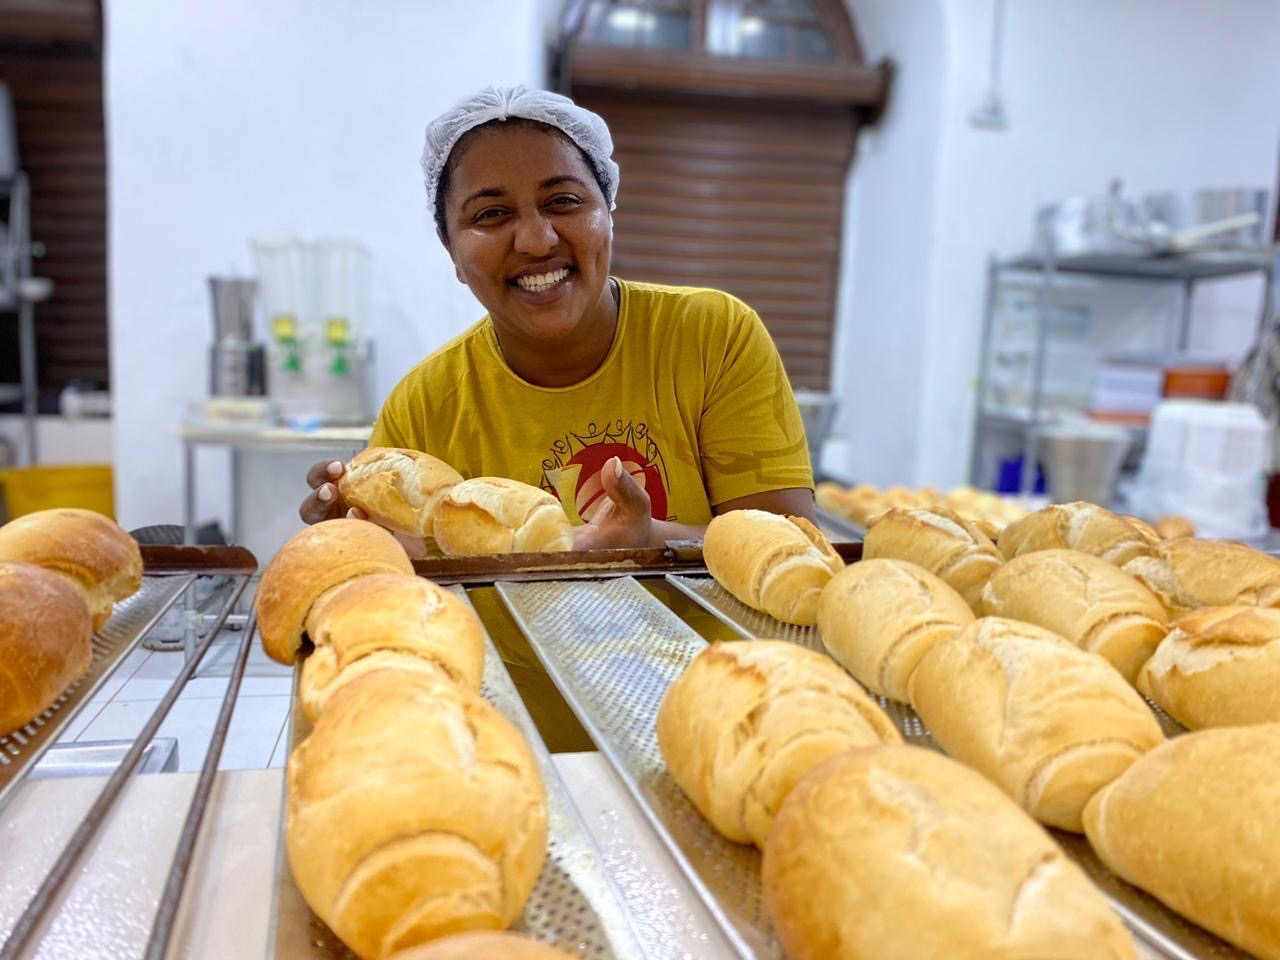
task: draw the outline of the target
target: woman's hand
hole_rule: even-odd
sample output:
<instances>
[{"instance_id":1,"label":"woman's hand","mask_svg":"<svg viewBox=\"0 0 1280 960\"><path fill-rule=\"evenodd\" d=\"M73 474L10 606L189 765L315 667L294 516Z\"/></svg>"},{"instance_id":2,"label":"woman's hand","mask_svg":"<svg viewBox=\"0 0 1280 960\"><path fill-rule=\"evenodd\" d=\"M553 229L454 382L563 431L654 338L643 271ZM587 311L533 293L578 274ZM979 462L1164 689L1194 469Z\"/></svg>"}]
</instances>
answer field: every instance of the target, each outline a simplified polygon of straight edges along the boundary
<instances>
[{"instance_id":1,"label":"woman's hand","mask_svg":"<svg viewBox=\"0 0 1280 960\"><path fill-rule=\"evenodd\" d=\"M651 545L654 524L651 514L651 503L649 495L625 470L619 458L613 457L604 464L600 474L600 481L605 494L604 501L588 523L574 529L574 547L578 550L603 549L621 547L641 547Z\"/></svg>"},{"instance_id":2,"label":"woman's hand","mask_svg":"<svg viewBox=\"0 0 1280 960\"><path fill-rule=\"evenodd\" d=\"M337 484L345 469L343 462L334 460L317 463L310 468L307 475L307 482L312 491L301 504L298 514L306 524L313 524L326 520L348 516L348 508L341 498Z\"/></svg>"}]
</instances>

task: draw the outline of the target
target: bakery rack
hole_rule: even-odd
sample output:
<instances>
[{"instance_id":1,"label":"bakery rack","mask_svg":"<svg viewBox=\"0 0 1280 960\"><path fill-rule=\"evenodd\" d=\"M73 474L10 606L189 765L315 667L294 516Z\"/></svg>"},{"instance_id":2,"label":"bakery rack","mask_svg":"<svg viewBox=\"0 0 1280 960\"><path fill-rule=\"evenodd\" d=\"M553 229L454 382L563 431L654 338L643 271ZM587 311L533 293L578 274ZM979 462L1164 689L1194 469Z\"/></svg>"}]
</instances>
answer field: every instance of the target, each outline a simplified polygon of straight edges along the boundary
<instances>
[{"instance_id":1,"label":"bakery rack","mask_svg":"<svg viewBox=\"0 0 1280 960\"><path fill-rule=\"evenodd\" d=\"M181 598L188 614L196 614L196 588L214 579L223 598L207 629L193 632L186 662L47 873L0 946L0 960L17 960L38 942L56 910L59 893L107 819L128 782L138 768L153 738L243 593L258 565L251 552L239 547L142 546L144 574L140 591L117 605L109 622L94 636L92 663L88 673L71 685L51 707L25 727L0 741L0 808L13 796L13 791L123 659L153 633ZM250 620L241 638L208 750L181 831L146 948L145 960L158 960L166 956L184 886L257 625Z\"/></svg>"}]
</instances>

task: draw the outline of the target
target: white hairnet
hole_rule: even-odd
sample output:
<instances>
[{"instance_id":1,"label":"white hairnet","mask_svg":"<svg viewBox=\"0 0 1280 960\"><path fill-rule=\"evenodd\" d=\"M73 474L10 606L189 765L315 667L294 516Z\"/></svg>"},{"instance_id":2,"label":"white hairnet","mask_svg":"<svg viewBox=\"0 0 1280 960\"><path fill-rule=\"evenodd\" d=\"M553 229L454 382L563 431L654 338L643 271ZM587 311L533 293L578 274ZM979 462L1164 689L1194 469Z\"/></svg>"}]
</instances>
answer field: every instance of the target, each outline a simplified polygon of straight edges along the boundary
<instances>
[{"instance_id":1,"label":"white hairnet","mask_svg":"<svg viewBox=\"0 0 1280 960\"><path fill-rule=\"evenodd\" d=\"M613 142L606 124L598 115L577 105L567 97L545 90L530 90L522 85L511 87L489 87L461 101L430 123L427 129L425 146L421 161L424 173L429 208L434 212L440 180L450 154L460 138L469 131L487 122L517 117L539 122L555 127L569 137L589 158L604 188L605 198L611 210L616 207L615 201L620 175L618 165L612 160Z\"/></svg>"}]
</instances>

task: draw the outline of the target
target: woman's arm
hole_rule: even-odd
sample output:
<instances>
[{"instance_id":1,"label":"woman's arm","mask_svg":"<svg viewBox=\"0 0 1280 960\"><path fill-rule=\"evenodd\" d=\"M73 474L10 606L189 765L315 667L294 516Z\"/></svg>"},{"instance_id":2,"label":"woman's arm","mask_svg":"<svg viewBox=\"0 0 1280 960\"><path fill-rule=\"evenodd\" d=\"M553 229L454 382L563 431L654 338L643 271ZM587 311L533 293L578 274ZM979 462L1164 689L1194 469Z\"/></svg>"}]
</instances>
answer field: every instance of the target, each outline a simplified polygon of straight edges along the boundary
<instances>
[{"instance_id":1,"label":"woman's arm","mask_svg":"<svg viewBox=\"0 0 1280 960\"><path fill-rule=\"evenodd\" d=\"M623 468L616 456L607 462L601 472L601 482L607 498L588 524L574 529L575 548L580 550L625 547L662 547L667 541L686 540L702 540L706 525L688 525L652 519L650 497ZM732 499L713 507L717 515L738 509L756 509L802 517L817 523L812 490L802 487L770 491Z\"/></svg>"}]
</instances>

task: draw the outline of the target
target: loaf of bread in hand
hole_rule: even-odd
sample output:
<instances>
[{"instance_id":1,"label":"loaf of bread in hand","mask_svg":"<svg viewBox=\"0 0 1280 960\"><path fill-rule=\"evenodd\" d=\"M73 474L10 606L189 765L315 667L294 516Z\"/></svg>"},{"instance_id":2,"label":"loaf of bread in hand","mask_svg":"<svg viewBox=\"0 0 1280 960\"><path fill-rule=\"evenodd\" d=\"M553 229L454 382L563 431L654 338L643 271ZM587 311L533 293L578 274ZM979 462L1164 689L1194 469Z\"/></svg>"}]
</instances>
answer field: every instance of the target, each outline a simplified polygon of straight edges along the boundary
<instances>
[{"instance_id":1,"label":"loaf of bread in hand","mask_svg":"<svg viewBox=\"0 0 1280 960\"><path fill-rule=\"evenodd\" d=\"M394 668L436 674L478 691L483 677L486 637L476 614L466 602L424 578L401 574L370 574L342 583L317 599L306 619L306 631L315 648L305 661L299 684L299 697L305 717L313 723L332 694L343 685L372 670Z\"/></svg>"},{"instance_id":2,"label":"loaf of bread in hand","mask_svg":"<svg viewBox=\"0 0 1280 960\"><path fill-rule=\"evenodd\" d=\"M463 481L452 488L436 507L434 533L438 545L445 554L455 556L568 551L573 547L572 525L555 496L536 487L505 478L481 477Z\"/></svg>"},{"instance_id":3,"label":"loaf of bread in hand","mask_svg":"<svg viewBox=\"0 0 1280 960\"><path fill-rule=\"evenodd\" d=\"M828 757L849 748L874 743L900 743L900 737L890 720L841 668L824 655L785 641L760 640L713 644L697 656L667 691L657 716L657 740L672 777L712 826L731 841L763 845L776 812L796 782L810 769Z\"/></svg>"},{"instance_id":4,"label":"loaf of bread in hand","mask_svg":"<svg viewBox=\"0 0 1280 960\"><path fill-rule=\"evenodd\" d=\"M81 590L88 605L94 630L101 628L109 618L115 603L132 595L140 588L143 567L139 546L133 538L109 518L93 511L75 508L56 508L24 515L0 527L0 560L33 564L63 575Z\"/></svg>"},{"instance_id":5,"label":"loaf of bread in hand","mask_svg":"<svg viewBox=\"0 0 1280 960\"><path fill-rule=\"evenodd\" d=\"M818 614L818 628L827 651L860 682L875 693L903 702L908 701L907 684L919 661L938 640L950 636L975 619L968 605L950 586L920 566L901 560L873 559L851 564L835 576L822 591Z\"/></svg>"},{"instance_id":6,"label":"loaf of bread in hand","mask_svg":"<svg viewBox=\"0 0 1280 960\"><path fill-rule=\"evenodd\" d=\"M703 557L709 572L726 590L743 603L786 623L809 626L816 622L818 604L823 586L845 565L824 535L809 520L750 509L732 511L713 517L704 534Z\"/></svg>"},{"instance_id":7,"label":"loaf of bread in hand","mask_svg":"<svg viewBox=\"0 0 1280 960\"><path fill-rule=\"evenodd\" d=\"M413 566L404 549L390 532L365 520L335 519L315 524L294 535L281 547L262 575L255 599L258 624L265 652L279 662L291 666L301 644L306 618L316 600L328 590L354 578L374 573L413 574Z\"/></svg>"},{"instance_id":8,"label":"loaf of bread in hand","mask_svg":"<svg viewBox=\"0 0 1280 960\"><path fill-rule=\"evenodd\" d=\"M1083 807L1096 791L1119 776L1138 757L1164 741L1155 717L1136 691L1101 657L1082 651L1058 635L1017 621L988 617L937 643L921 662L910 682L911 701L936 741L947 752L992 779L1039 822L1079 833Z\"/></svg>"},{"instance_id":9,"label":"loaf of bread in hand","mask_svg":"<svg viewBox=\"0 0 1280 960\"><path fill-rule=\"evenodd\" d=\"M1144 585L1115 566L1092 555L1072 550L1041 550L1011 559L994 574L983 591L984 614L1030 622L1067 638L1082 649L1103 656L1131 683L1168 631L1168 616L1159 600Z\"/></svg>"},{"instance_id":10,"label":"loaf of bread in hand","mask_svg":"<svg viewBox=\"0 0 1280 960\"><path fill-rule=\"evenodd\" d=\"M352 458L338 482L340 496L349 506L361 508L371 521L396 532L423 538L432 536L434 508L455 484L462 482L462 476L448 464L421 451L399 448L374 447L366 449Z\"/></svg>"},{"instance_id":11,"label":"loaf of bread in hand","mask_svg":"<svg viewBox=\"0 0 1280 960\"><path fill-rule=\"evenodd\" d=\"M1003 559L998 549L978 526L941 507L925 509L892 509L881 515L873 522L865 537L863 559L895 559L915 563L943 580L960 595L975 613L981 613L980 601L982 588Z\"/></svg>"},{"instance_id":12,"label":"loaf of bread in hand","mask_svg":"<svg viewBox=\"0 0 1280 960\"><path fill-rule=\"evenodd\" d=\"M1272 722L1280 724L1280 610L1246 606L1203 607L1176 620L1169 633L1138 675L1137 687L1183 725L1191 729L1214 726L1233 726Z\"/></svg>"},{"instance_id":13,"label":"loaf of bread in hand","mask_svg":"<svg viewBox=\"0 0 1280 960\"><path fill-rule=\"evenodd\" d=\"M559 949L511 932L471 931L452 935L420 946L397 952L387 960L570 960L579 955L566 953Z\"/></svg>"},{"instance_id":14,"label":"loaf of bread in hand","mask_svg":"<svg viewBox=\"0 0 1280 960\"><path fill-rule=\"evenodd\" d=\"M1161 539L1167 540L1194 537L1197 531L1195 523L1187 517L1180 515L1164 515L1157 518L1154 525L1153 532Z\"/></svg>"},{"instance_id":15,"label":"loaf of bread in hand","mask_svg":"<svg viewBox=\"0 0 1280 960\"><path fill-rule=\"evenodd\" d=\"M1067 549L1088 553L1116 566L1122 566L1134 558L1148 555L1158 540L1145 524L1136 524L1101 507L1087 502L1048 505L1009 525L999 537L998 544L1003 555L1009 559L1040 550Z\"/></svg>"},{"instance_id":16,"label":"loaf of bread in hand","mask_svg":"<svg viewBox=\"0 0 1280 960\"><path fill-rule=\"evenodd\" d=\"M1247 605L1265 607L1280 607L1280 559L1239 543L1220 540L1178 539L1158 543L1148 555L1130 560L1123 568L1156 594L1173 618L1203 606Z\"/></svg>"},{"instance_id":17,"label":"loaf of bread in hand","mask_svg":"<svg viewBox=\"0 0 1280 960\"><path fill-rule=\"evenodd\" d=\"M0 562L0 736L8 735L36 718L57 700L65 688L89 668L92 657L92 634L89 610L81 591L64 577L43 568L24 563Z\"/></svg>"},{"instance_id":18,"label":"loaf of bread in hand","mask_svg":"<svg viewBox=\"0 0 1280 960\"><path fill-rule=\"evenodd\" d=\"M545 860L547 829L545 790L534 758L520 733L501 713L470 690L450 682L400 670L378 670L346 684L331 697L310 736L293 752L288 765L287 853L295 882L312 910L362 959L380 960L395 951L466 929L504 929L519 916Z\"/></svg>"},{"instance_id":19,"label":"loaf of bread in hand","mask_svg":"<svg viewBox=\"0 0 1280 960\"><path fill-rule=\"evenodd\" d=\"M1177 912L1262 960L1280 960L1280 781L1280 723L1204 730L1175 737L1136 761L1125 774L1097 794L1085 809L1084 826L1093 849L1112 872L1156 897Z\"/></svg>"},{"instance_id":20,"label":"loaf of bread in hand","mask_svg":"<svg viewBox=\"0 0 1280 960\"><path fill-rule=\"evenodd\" d=\"M766 903L788 960L967 960L1051 958L1055 960L1135 960L1129 935L1100 892L1031 819L984 777L933 751L909 746L880 746L845 751L808 773L784 803L764 847L762 878Z\"/></svg>"}]
</instances>

